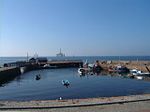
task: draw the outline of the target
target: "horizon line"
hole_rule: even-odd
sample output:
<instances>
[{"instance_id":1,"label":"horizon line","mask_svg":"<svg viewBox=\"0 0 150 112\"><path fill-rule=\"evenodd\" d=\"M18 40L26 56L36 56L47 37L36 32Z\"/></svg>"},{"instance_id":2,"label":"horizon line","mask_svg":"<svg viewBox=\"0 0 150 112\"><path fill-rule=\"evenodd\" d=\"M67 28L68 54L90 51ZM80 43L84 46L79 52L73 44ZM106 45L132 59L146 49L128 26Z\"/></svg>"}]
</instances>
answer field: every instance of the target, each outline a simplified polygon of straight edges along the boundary
<instances>
[{"instance_id":1,"label":"horizon line","mask_svg":"<svg viewBox=\"0 0 150 112\"><path fill-rule=\"evenodd\" d=\"M145 56L146 57L150 57L150 55L79 55L75 56L64 56L67 57L141 57ZM26 56L0 56L0 58L7 57L28 57ZM58 57L56 56L52 56L40 55L42 56L37 56L40 57ZM27 56L30 57L35 57L33 56ZM61 58L60 56L59 58ZM62 58L64 58L63 56Z\"/></svg>"}]
</instances>

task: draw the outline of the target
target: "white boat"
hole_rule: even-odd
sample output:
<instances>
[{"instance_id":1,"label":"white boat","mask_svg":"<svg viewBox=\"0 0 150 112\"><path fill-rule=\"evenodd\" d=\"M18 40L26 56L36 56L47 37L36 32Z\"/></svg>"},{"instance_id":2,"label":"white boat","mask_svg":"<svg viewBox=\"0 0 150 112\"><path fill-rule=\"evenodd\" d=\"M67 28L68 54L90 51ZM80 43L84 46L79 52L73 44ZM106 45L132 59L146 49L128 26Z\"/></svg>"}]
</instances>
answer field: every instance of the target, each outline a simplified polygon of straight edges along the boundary
<instances>
[{"instance_id":1,"label":"white boat","mask_svg":"<svg viewBox=\"0 0 150 112\"><path fill-rule=\"evenodd\" d=\"M47 68L51 67L50 66L49 64L46 64L42 67Z\"/></svg>"},{"instance_id":2,"label":"white boat","mask_svg":"<svg viewBox=\"0 0 150 112\"><path fill-rule=\"evenodd\" d=\"M130 73L135 76L150 76L150 73L146 72L143 72L136 69L132 69L131 71L130 69Z\"/></svg>"},{"instance_id":3,"label":"white boat","mask_svg":"<svg viewBox=\"0 0 150 112\"><path fill-rule=\"evenodd\" d=\"M138 80L142 80L143 78L143 76L135 76Z\"/></svg>"},{"instance_id":4,"label":"white boat","mask_svg":"<svg viewBox=\"0 0 150 112\"><path fill-rule=\"evenodd\" d=\"M20 70L21 74L25 73L26 69L26 67L20 67Z\"/></svg>"},{"instance_id":5,"label":"white boat","mask_svg":"<svg viewBox=\"0 0 150 112\"><path fill-rule=\"evenodd\" d=\"M137 69L134 69L130 70L130 73L135 76L139 74L140 73L142 72L140 71L137 70Z\"/></svg>"},{"instance_id":6,"label":"white boat","mask_svg":"<svg viewBox=\"0 0 150 112\"><path fill-rule=\"evenodd\" d=\"M93 69L94 65L95 64L88 64L88 67L92 69Z\"/></svg>"},{"instance_id":7,"label":"white boat","mask_svg":"<svg viewBox=\"0 0 150 112\"><path fill-rule=\"evenodd\" d=\"M57 66L51 66L50 64L46 64L42 67L45 69L52 68L57 68Z\"/></svg>"},{"instance_id":8,"label":"white boat","mask_svg":"<svg viewBox=\"0 0 150 112\"><path fill-rule=\"evenodd\" d=\"M79 68L78 71L79 74L82 75L87 73L90 72L90 68Z\"/></svg>"}]
</instances>

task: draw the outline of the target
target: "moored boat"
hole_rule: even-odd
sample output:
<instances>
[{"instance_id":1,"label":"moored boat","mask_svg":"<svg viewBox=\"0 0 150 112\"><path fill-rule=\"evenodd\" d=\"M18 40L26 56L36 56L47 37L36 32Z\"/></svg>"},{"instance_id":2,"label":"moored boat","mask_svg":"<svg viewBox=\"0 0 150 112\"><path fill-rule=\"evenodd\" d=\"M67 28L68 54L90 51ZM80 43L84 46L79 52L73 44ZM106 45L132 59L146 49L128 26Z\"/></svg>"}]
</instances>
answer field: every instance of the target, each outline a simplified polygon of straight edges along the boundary
<instances>
[{"instance_id":1,"label":"moored boat","mask_svg":"<svg viewBox=\"0 0 150 112\"><path fill-rule=\"evenodd\" d=\"M129 69L127 67L123 66L119 66L121 65L113 67L112 66L108 68L108 71L111 72L124 73L128 73L129 71Z\"/></svg>"},{"instance_id":2,"label":"moored boat","mask_svg":"<svg viewBox=\"0 0 150 112\"><path fill-rule=\"evenodd\" d=\"M37 77L34 79L39 80L41 79L41 75L39 74L35 76Z\"/></svg>"},{"instance_id":3,"label":"moored boat","mask_svg":"<svg viewBox=\"0 0 150 112\"><path fill-rule=\"evenodd\" d=\"M90 72L92 70L89 68L79 68L78 71L79 74L82 75Z\"/></svg>"},{"instance_id":4,"label":"moored boat","mask_svg":"<svg viewBox=\"0 0 150 112\"><path fill-rule=\"evenodd\" d=\"M131 71L130 69L130 73L135 76L150 76L150 73L146 72L142 72L142 71L136 69L132 69Z\"/></svg>"},{"instance_id":5,"label":"moored boat","mask_svg":"<svg viewBox=\"0 0 150 112\"><path fill-rule=\"evenodd\" d=\"M135 76L136 79L141 80L145 77L142 76Z\"/></svg>"},{"instance_id":6,"label":"moored boat","mask_svg":"<svg viewBox=\"0 0 150 112\"><path fill-rule=\"evenodd\" d=\"M67 80L62 80L62 84L65 86L69 86L70 84L71 83Z\"/></svg>"}]
</instances>

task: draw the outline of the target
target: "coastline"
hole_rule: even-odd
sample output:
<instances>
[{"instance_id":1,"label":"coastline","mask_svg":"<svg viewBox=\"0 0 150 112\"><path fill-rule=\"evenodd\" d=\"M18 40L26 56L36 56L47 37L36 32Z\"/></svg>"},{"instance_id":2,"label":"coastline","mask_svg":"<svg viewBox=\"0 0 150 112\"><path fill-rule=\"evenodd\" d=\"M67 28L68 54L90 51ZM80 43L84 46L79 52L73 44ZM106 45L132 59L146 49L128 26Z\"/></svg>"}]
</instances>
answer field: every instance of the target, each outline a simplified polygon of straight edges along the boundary
<instances>
[{"instance_id":1,"label":"coastline","mask_svg":"<svg viewBox=\"0 0 150 112\"><path fill-rule=\"evenodd\" d=\"M136 102L146 101L150 101L150 94L143 94L139 95L124 96L110 97L106 97L92 98L82 99L78 99L58 100L47 100L31 101L0 101L0 110L9 110L28 109L47 109L64 108L79 107L94 106L107 105L120 104Z\"/></svg>"},{"instance_id":2,"label":"coastline","mask_svg":"<svg viewBox=\"0 0 150 112\"><path fill-rule=\"evenodd\" d=\"M146 102L146 101L150 102L150 94L142 94L140 95L132 95L126 96L108 97L91 98L81 99L73 99L51 100L40 100L34 101L36 100L28 101L0 101L0 110L30 110L41 109L55 109L64 108L64 109L68 108L72 108L77 107L77 108L84 107L103 106L110 105L120 104L132 103L139 102ZM147 72L146 68L145 67L145 63L150 69L150 61L112 61L110 64L108 60L106 63L103 63L101 60L101 66L104 68L108 68L109 65L114 66L118 65L118 64L127 66L129 68L137 68L146 72ZM150 108L149 109L150 111Z\"/></svg>"}]
</instances>

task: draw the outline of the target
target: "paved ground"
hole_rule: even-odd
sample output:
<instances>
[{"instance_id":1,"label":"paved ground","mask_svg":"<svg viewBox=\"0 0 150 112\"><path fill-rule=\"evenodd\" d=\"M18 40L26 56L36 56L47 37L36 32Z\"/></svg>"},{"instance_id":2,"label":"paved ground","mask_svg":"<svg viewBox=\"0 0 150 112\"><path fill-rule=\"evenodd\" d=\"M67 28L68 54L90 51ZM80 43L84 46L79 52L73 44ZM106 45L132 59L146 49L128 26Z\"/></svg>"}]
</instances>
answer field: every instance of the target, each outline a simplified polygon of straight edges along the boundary
<instances>
[{"instance_id":1,"label":"paved ground","mask_svg":"<svg viewBox=\"0 0 150 112\"><path fill-rule=\"evenodd\" d=\"M150 112L150 94L144 94L146 95L141 95L123 96L118 97L100 98L81 99L69 100L56 100L38 101L26 101L22 102L18 101L0 101L0 112L40 112ZM32 108L39 108L40 106L40 109L29 109ZM95 105L96 103L96 106L88 106L93 104ZM9 108L12 110L5 110ZM13 109L15 108L19 108L17 110ZM50 109L44 109L48 107ZM22 109L22 108L26 108L27 109Z\"/></svg>"},{"instance_id":2,"label":"paved ground","mask_svg":"<svg viewBox=\"0 0 150 112\"><path fill-rule=\"evenodd\" d=\"M21 112L19 111L24 112L150 112L150 101L142 101L138 102L134 102L130 103L119 104L105 105L95 106L79 107L66 108L50 109L43 109L37 110L39 109L31 110L20 110L14 111L16 110L11 111L7 110L8 111L0 111L1 112Z\"/></svg>"}]
</instances>

